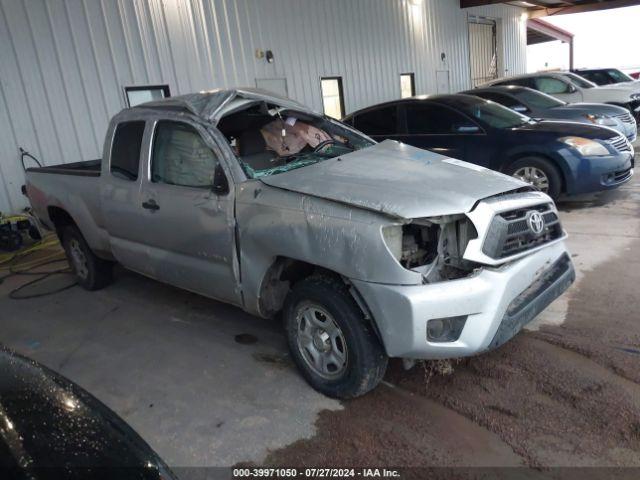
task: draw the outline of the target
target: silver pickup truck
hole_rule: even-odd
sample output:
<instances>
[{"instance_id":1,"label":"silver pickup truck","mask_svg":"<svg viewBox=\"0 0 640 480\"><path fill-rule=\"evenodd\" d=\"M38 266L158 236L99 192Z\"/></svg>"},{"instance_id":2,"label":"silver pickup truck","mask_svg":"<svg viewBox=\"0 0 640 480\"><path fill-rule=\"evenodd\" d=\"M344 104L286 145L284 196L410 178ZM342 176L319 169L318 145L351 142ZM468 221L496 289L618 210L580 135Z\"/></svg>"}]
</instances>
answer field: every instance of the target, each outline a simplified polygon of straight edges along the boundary
<instances>
[{"instance_id":1,"label":"silver pickup truck","mask_svg":"<svg viewBox=\"0 0 640 480\"><path fill-rule=\"evenodd\" d=\"M26 190L34 211L43 224L58 233L81 286L93 291L110 283L114 261L146 276L231 304L264 318L281 314L292 356L308 383L324 394L340 398L356 397L374 388L383 377L389 356L410 359L452 358L478 354L502 345L570 286L575 276L553 200L521 182L491 170L392 141L379 143L343 124L312 112L298 103L259 90L215 90L176 97L123 110L112 119L106 137L102 160L29 169Z\"/></svg>"}]
</instances>

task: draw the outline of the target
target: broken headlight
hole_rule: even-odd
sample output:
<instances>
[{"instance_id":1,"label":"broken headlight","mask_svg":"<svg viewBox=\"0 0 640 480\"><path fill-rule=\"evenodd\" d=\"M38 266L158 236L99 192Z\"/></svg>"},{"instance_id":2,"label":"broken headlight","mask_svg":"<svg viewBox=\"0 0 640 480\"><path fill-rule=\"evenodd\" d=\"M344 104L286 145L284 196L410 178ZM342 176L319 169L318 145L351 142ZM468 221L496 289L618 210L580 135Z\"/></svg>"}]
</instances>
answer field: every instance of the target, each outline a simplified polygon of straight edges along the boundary
<instances>
[{"instance_id":1,"label":"broken headlight","mask_svg":"<svg viewBox=\"0 0 640 480\"><path fill-rule=\"evenodd\" d=\"M413 269L430 264L439 259L441 264L453 267L466 269L469 267L462 258L469 240L477 237L477 233L473 225L466 217L460 215L423 219L418 219L403 225L392 225L383 227L382 233L385 244L392 255L405 269Z\"/></svg>"},{"instance_id":2,"label":"broken headlight","mask_svg":"<svg viewBox=\"0 0 640 480\"><path fill-rule=\"evenodd\" d=\"M404 225L395 225L383 227L382 232L385 243L390 252L399 263L405 268L409 269L430 263L437 254L437 233L440 227L436 225L423 225L411 223Z\"/></svg>"}]
</instances>

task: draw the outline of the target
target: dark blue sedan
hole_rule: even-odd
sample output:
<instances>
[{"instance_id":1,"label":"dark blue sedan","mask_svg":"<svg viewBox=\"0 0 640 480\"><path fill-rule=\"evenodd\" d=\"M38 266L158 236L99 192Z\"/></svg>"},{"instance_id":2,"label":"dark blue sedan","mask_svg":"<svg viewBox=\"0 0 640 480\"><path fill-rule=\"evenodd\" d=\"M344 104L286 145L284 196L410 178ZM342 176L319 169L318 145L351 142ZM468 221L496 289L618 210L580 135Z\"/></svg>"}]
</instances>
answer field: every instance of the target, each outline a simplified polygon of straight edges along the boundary
<instances>
[{"instance_id":1,"label":"dark blue sedan","mask_svg":"<svg viewBox=\"0 0 640 480\"><path fill-rule=\"evenodd\" d=\"M506 173L529 183L553 197L586 193L615 188L629 180L633 176L634 149L624 136L611 129L598 126L558 121L537 121L495 103L474 96L457 94L408 98L369 107L351 114L343 121L377 140L392 139Z\"/></svg>"}]
</instances>

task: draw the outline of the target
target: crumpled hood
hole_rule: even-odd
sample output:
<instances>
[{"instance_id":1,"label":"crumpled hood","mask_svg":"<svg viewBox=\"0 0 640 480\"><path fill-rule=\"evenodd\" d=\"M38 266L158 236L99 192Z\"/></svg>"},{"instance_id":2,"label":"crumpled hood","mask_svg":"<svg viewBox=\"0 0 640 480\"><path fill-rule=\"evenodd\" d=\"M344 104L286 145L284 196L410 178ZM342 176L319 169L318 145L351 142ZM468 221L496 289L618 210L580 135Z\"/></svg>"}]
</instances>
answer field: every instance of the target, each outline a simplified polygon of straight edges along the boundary
<instances>
[{"instance_id":1,"label":"crumpled hood","mask_svg":"<svg viewBox=\"0 0 640 480\"><path fill-rule=\"evenodd\" d=\"M469 212L478 200L491 196L527 186L524 182L485 168L390 140L373 146L312 165L275 175L263 177L259 180L267 185L331 200L407 219Z\"/></svg>"}]
</instances>

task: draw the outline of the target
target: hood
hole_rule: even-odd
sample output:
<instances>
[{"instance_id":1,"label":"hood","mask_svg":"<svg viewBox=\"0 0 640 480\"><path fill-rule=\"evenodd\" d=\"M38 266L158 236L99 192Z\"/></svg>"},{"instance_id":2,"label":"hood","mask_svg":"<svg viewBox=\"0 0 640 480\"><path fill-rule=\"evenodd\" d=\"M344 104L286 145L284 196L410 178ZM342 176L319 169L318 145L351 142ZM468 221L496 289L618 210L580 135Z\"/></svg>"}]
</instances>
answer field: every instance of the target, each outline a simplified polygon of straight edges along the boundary
<instances>
[{"instance_id":1,"label":"hood","mask_svg":"<svg viewBox=\"0 0 640 480\"><path fill-rule=\"evenodd\" d=\"M510 130L513 132L530 132L548 134L555 134L559 137L576 136L591 139L607 140L616 137L620 135L617 131L604 127L591 124L586 124L569 121L544 120L539 122L528 123Z\"/></svg>"},{"instance_id":2,"label":"hood","mask_svg":"<svg viewBox=\"0 0 640 480\"><path fill-rule=\"evenodd\" d=\"M272 176L262 177L261 181L267 185L326 199L407 219L469 212L479 200L495 195L528 186L523 182L491 170L394 141L387 140L376 145L312 165Z\"/></svg>"},{"instance_id":3,"label":"hood","mask_svg":"<svg viewBox=\"0 0 640 480\"><path fill-rule=\"evenodd\" d=\"M629 82L624 82L614 83L606 85L601 85L604 87L611 87L623 89L629 89L635 91L636 91L640 90L640 81L627 81Z\"/></svg>"},{"instance_id":4,"label":"hood","mask_svg":"<svg viewBox=\"0 0 640 480\"><path fill-rule=\"evenodd\" d=\"M582 90L583 96L584 99L591 102L612 102L625 103L631 101L631 95L635 93L634 89L628 88L623 88L616 86L608 86L606 85Z\"/></svg>"},{"instance_id":5,"label":"hood","mask_svg":"<svg viewBox=\"0 0 640 480\"><path fill-rule=\"evenodd\" d=\"M628 110L620 106L596 103L584 103L581 102L577 103L572 103L565 105L551 108L552 111L573 112L583 114L597 114L613 116L627 114Z\"/></svg>"}]
</instances>

